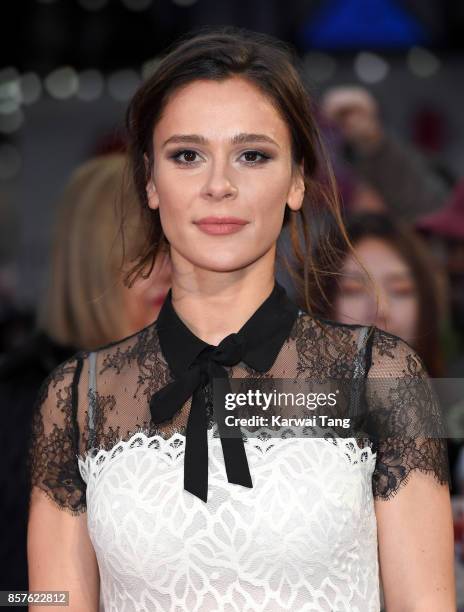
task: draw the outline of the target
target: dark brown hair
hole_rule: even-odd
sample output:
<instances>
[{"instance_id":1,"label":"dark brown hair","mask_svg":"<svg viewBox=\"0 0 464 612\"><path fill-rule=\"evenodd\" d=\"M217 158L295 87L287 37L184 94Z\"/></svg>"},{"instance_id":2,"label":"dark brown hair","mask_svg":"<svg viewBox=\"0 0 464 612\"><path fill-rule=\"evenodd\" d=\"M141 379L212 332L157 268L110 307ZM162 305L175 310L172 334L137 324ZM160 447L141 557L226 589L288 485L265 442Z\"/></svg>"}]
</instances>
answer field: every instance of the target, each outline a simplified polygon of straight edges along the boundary
<instances>
[{"instance_id":1,"label":"dark brown hair","mask_svg":"<svg viewBox=\"0 0 464 612\"><path fill-rule=\"evenodd\" d=\"M440 325L446 314L446 280L438 265L428 253L424 242L411 228L387 213L376 213L364 212L349 215L345 219L347 233L354 248L365 238L375 237L385 241L392 246L409 267L416 287L418 298L418 316L413 347L423 360L430 376L435 377L443 376L444 368L443 354L440 342ZM316 313L321 317L334 318L333 306L339 289L337 278L326 276L323 282L325 294L328 298L329 308L321 302L315 306ZM333 245L341 252L345 251L344 260L347 254L343 239L338 238ZM320 258L319 249L315 249L315 260Z\"/></svg>"},{"instance_id":2,"label":"dark brown hair","mask_svg":"<svg viewBox=\"0 0 464 612\"><path fill-rule=\"evenodd\" d=\"M306 310L311 313L313 309L313 295L321 291L320 270L316 269L311 253L311 238L308 225L308 216L323 210L332 218L339 234L347 239L341 215L335 178L316 123L313 103L305 88L300 72L296 55L288 45L270 36L232 27L202 30L182 39L170 48L153 73L141 86L131 101L126 114L126 123L133 180L142 205L146 232L139 254L126 279L130 285L148 267L152 267L158 251L167 245L162 229L158 210L154 211L148 207L146 187L153 164L152 138L154 129L171 95L181 87L199 79L222 80L235 76L246 79L260 89L272 102L287 124L291 135L293 166L304 163L305 202L300 211L291 211L287 206L283 226L288 226L294 256L298 265L292 268L285 262L295 282L298 294L303 295ZM327 259L332 261L336 255L328 235L322 237L319 244L324 244ZM300 275L294 270L302 270Z\"/></svg>"}]
</instances>

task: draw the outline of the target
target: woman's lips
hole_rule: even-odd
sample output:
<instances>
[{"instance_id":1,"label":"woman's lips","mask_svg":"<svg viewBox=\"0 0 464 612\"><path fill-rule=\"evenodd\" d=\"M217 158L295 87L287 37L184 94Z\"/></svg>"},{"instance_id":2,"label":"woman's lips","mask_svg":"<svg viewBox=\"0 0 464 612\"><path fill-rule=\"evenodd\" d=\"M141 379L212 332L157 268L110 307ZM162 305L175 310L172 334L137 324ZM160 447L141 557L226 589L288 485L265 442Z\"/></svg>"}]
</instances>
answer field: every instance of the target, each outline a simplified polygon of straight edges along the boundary
<instances>
[{"instance_id":1,"label":"woman's lips","mask_svg":"<svg viewBox=\"0 0 464 612\"><path fill-rule=\"evenodd\" d=\"M195 222L198 228L205 233L213 235L225 235L238 232L243 229L248 222L242 219L231 217L218 218L214 217L207 217Z\"/></svg>"}]
</instances>

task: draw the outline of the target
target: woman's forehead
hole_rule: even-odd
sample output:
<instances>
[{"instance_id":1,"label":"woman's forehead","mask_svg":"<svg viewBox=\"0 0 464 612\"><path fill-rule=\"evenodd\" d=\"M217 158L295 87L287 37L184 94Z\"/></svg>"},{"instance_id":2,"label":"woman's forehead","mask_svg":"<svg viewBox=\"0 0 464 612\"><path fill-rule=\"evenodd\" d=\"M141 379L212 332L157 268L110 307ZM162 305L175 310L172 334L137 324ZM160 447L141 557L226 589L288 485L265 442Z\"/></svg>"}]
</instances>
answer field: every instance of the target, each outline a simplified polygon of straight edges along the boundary
<instances>
[{"instance_id":1,"label":"woman's forehead","mask_svg":"<svg viewBox=\"0 0 464 612\"><path fill-rule=\"evenodd\" d=\"M372 236L366 236L359 241L355 246L357 258L361 260L364 266L370 269L375 268L381 270L395 268L398 272L409 273L409 266L397 249L388 241L378 237ZM358 270L360 265L350 252L345 261L344 270Z\"/></svg>"},{"instance_id":2,"label":"woman's forehead","mask_svg":"<svg viewBox=\"0 0 464 612\"><path fill-rule=\"evenodd\" d=\"M238 133L251 133L267 135L277 142L286 143L289 139L288 127L271 100L255 85L241 78L233 77L221 81L197 80L172 93L154 132L155 141L159 144L169 138L174 130L176 134L195 134L209 141L231 141Z\"/></svg>"}]
</instances>

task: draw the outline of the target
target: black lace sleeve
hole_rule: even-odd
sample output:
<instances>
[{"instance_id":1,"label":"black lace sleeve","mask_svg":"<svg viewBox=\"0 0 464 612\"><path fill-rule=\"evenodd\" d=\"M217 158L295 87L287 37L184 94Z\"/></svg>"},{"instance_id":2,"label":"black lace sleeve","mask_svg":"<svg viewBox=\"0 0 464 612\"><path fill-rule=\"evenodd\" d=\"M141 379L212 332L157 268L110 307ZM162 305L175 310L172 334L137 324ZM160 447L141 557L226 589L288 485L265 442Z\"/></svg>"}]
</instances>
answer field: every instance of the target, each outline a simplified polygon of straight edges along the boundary
<instances>
[{"instance_id":1,"label":"black lace sleeve","mask_svg":"<svg viewBox=\"0 0 464 612\"><path fill-rule=\"evenodd\" d=\"M407 343L398 337L375 328L369 343L366 395L369 429L377 455L376 466L373 475L373 489L374 499L389 499L395 495L400 488L406 484L412 471L417 470L432 475L438 483L450 486L450 478L446 439L446 432L439 402L433 388L421 358Z\"/></svg>"},{"instance_id":2,"label":"black lace sleeve","mask_svg":"<svg viewBox=\"0 0 464 612\"><path fill-rule=\"evenodd\" d=\"M40 388L33 415L32 432L29 450L29 465L31 480L31 488L36 486L46 493L60 508L74 515L82 513L86 510L85 484L79 471L77 461L79 437L76 415L77 407L77 387L82 367L82 358L77 355L60 365L49 375Z\"/></svg>"}]
</instances>

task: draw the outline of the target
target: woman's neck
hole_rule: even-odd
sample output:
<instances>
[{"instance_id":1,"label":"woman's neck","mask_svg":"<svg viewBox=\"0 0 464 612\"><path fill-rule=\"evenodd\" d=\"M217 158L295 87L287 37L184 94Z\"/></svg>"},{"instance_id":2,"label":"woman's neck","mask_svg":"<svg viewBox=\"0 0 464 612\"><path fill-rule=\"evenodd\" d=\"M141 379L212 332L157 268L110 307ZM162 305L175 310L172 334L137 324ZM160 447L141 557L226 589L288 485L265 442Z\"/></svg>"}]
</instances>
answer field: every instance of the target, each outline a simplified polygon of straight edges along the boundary
<instances>
[{"instance_id":1,"label":"woman's neck","mask_svg":"<svg viewBox=\"0 0 464 612\"><path fill-rule=\"evenodd\" d=\"M190 330L199 338L209 344L216 346L229 334L238 332L259 307L271 294L275 282L274 269L270 267L267 271L257 269L238 274L230 273L210 273L201 275L201 281L197 276L187 281L182 276L182 282L178 282L174 271L172 280L172 304L177 314Z\"/></svg>"}]
</instances>

